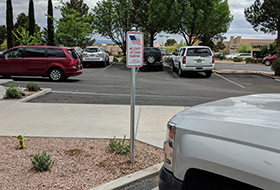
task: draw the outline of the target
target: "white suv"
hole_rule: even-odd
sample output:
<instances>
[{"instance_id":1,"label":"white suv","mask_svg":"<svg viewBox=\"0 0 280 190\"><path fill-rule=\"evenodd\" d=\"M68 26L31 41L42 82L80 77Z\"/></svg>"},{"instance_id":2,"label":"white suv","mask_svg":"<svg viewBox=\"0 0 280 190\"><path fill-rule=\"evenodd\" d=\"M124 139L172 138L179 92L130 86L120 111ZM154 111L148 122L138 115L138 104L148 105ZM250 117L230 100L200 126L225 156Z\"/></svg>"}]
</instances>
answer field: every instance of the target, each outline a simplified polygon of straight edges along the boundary
<instances>
[{"instance_id":1,"label":"white suv","mask_svg":"<svg viewBox=\"0 0 280 190\"><path fill-rule=\"evenodd\" d=\"M101 63L102 65L106 67L108 64L109 66L109 55L107 51L106 51L104 47L100 46L89 46L87 47L86 47L82 54L82 59L83 67L87 67L89 65L93 64L97 64Z\"/></svg>"},{"instance_id":2,"label":"white suv","mask_svg":"<svg viewBox=\"0 0 280 190\"><path fill-rule=\"evenodd\" d=\"M190 108L184 110L175 115L168 123L167 128L167 137L164 143L164 152L165 156L164 165L161 170L159 176L159 190L173 190L177 189L200 190L279 190L280 188L280 121L280 94L257 94L252 95L230 98L204 104Z\"/></svg>"},{"instance_id":3,"label":"white suv","mask_svg":"<svg viewBox=\"0 0 280 190\"><path fill-rule=\"evenodd\" d=\"M206 77L210 77L212 75L212 71L214 67L214 56L212 51L210 47L204 46L187 46L185 47L181 47L178 52L177 56L173 58L174 60L172 64L172 67L173 71L179 70L179 76L183 76L186 72L196 71L194 72L205 72L206 76Z\"/></svg>"}]
</instances>

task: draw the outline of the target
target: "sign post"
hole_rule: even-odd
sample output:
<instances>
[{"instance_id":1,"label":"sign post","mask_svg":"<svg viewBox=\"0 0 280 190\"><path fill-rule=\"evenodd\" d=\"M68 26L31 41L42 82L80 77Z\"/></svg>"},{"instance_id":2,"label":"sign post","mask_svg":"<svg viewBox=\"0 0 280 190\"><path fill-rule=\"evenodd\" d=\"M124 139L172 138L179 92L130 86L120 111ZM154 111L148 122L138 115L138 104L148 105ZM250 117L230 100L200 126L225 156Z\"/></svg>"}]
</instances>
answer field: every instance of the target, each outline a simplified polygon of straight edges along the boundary
<instances>
[{"instance_id":1,"label":"sign post","mask_svg":"<svg viewBox=\"0 0 280 190\"><path fill-rule=\"evenodd\" d=\"M131 69L131 102L130 123L130 162L134 164L134 145L135 139L134 135L135 123L135 67L141 67L143 64L143 51L144 37L143 33L139 32L127 32L126 37L126 45L127 49L126 56L127 54L126 62L126 66Z\"/></svg>"}]
</instances>

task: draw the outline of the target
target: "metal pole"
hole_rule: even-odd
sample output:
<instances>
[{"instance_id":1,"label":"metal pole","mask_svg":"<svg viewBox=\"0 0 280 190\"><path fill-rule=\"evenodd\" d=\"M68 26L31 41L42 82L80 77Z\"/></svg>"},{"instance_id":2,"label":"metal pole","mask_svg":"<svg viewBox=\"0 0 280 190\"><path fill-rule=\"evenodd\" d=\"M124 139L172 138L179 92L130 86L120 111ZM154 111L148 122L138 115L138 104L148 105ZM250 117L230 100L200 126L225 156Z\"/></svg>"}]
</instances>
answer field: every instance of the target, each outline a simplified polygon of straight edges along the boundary
<instances>
[{"instance_id":1,"label":"metal pole","mask_svg":"<svg viewBox=\"0 0 280 190\"><path fill-rule=\"evenodd\" d=\"M131 70L132 71L131 74L131 109L130 122L131 126L130 133L130 162L133 163L134 163L134 143L135 139L134 135L135 121L135 67L132 67Z\"/></svg>"}]
</instances>

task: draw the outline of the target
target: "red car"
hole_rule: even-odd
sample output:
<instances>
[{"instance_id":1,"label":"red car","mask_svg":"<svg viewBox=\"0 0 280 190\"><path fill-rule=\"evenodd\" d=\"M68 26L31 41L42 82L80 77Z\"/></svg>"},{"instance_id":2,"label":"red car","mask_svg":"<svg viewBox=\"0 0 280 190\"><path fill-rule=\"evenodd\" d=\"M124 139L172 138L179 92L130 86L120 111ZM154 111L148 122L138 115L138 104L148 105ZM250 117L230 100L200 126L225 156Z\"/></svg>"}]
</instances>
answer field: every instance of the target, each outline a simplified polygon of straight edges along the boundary
<instances>
[{"instance_id":1,"label":"red car","mask_svg":"<svg viewBox=\"0 0 280 190\"><path fill-rule=\"evenodd\" d=\"M82 66L73 48L62 47L46 46L17 46L19 47L14 47L6 51L0 55L0 75L6 78L10 77L11 75L22 76L41 76L45 77L47 76L53 81L60 81L66 79L70 76L76 76L82 74Z\"/></svg>"},{"instance_id":2,"label":"red car","mask_svg":"<svg viewBox=\"0 0 280 190\"><path fill-rule=\"evenodd\" d=\"M270 66L273 62L274 61L277 59L277 55L275 53L275 55L267 57L264 58L262 62L263 63L267 66Z\"/></svg>"}]
</instances>

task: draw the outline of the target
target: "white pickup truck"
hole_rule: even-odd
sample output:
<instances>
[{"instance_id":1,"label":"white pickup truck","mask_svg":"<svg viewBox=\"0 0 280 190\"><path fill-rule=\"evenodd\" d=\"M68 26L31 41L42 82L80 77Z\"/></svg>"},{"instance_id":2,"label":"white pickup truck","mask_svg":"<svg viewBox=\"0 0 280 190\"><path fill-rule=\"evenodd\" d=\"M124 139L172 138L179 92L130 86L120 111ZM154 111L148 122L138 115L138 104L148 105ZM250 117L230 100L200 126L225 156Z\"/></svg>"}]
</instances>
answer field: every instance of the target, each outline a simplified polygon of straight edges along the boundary
<instances>
[{"instance_id":1,"label":"white pickup truck","mask_svg":"<svg viewBox=\"0 0 280 190\"><path fill-rule=\"evenodd\" d=\"M257 94L239 97L229 98L192 107L178 113L168 122L167 129L167 137L164 143L165 161L159 175L159 189L162 190L227 190L258 190L262 189L271 190L280 190L280 94Z\"/></svg>"}]
</instances>

